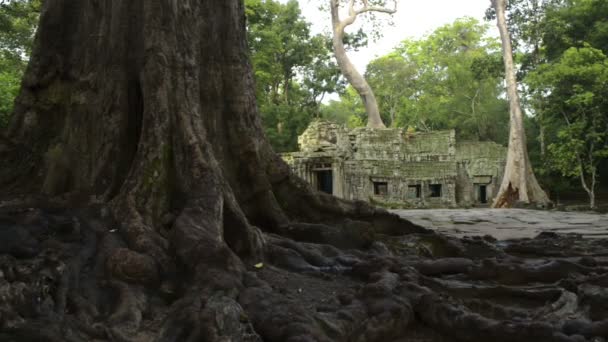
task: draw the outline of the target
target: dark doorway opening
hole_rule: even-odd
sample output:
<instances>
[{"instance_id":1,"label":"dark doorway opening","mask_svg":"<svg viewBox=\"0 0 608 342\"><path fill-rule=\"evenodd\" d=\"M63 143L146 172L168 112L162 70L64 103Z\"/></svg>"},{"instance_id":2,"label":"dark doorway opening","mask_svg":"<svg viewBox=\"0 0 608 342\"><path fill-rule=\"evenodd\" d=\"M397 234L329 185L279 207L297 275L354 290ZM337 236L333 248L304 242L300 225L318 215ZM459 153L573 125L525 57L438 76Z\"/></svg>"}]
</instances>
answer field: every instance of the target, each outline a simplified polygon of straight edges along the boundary
<instances>
[{"instance_id":1,"label":"dark doorway opening","mask_svg":"<svg viewBox=\"0 0 608 342\"><path fill-rule=\"evenodd\" d=\"M374 195L379 196L386 196L388 193L388 183L386 182L373 182L374 190Z\"/></svg>"},{"instance_id":2,"label":"dark doorway opening","mask_svg":"<svg viewBox=\"0 0 608 342\"><path fill-rule=\"evenodd\" d=\"M321 171L316 171L317 183L317 188L318 190L329 194L333 194L333 177L332 170L319 170Z\"/></svg>"},{"instance_id":3,"label":"dark doorway opening","mask_svg":"<svg viewBox=\"0 0 608 342\"><path fill-rule=\"evenodd\" d=\"M479 185L479 202L484 204L487 203L487 186L485 185Z\"/></svg>"}]
</instances>

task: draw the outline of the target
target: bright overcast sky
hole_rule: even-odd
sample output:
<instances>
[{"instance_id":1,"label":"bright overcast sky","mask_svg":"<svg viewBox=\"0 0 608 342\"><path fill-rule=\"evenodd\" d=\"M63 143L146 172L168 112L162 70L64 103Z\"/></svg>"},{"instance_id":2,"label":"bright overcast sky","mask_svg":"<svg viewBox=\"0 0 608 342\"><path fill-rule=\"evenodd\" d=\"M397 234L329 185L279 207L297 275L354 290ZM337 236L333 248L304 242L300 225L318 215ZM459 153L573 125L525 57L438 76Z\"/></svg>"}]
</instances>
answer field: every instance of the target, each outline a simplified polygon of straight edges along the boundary
<instances>
[{"instance_id":1,"label":"bright overcast sky","mask_svg":"<svg viewBox=\"0 0 608 342\"><path fill-rule=\"evenodd\" d=\"M460 17L469 16L483 21L485 10L490 6L490 0L400 0L397 12L394 16L394 26L383 31L383 37L377 42L370 42L368 48L363 48L356 52L348 53L355 64L362 72L369 61L388 52L402 40L409 37L418 38L423 36L436 28L449 23ZM298 0L303 13L309 22L313 23L314 30L318 32L329 30L330 18L329 13L319 12L317 8L320 0ZM498 35L496 27L492 23L491 28L491 35ZM382 14L377 17L382 20ZM286 0L279 0L285 3Z\"/></svg>"}]
</instances>

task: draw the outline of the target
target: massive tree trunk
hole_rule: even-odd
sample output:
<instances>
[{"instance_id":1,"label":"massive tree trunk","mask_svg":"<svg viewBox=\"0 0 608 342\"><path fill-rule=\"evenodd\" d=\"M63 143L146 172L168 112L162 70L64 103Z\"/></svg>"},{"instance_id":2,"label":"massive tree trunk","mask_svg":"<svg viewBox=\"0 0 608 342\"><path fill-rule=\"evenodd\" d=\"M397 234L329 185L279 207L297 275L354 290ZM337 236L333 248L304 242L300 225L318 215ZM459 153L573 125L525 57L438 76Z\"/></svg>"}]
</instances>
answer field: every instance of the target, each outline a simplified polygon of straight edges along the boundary
<instances>
[{"instance_id":1,"label":"massive tree trunk","mask_svg":"<svg viewBox=\"0 0 608 342\"><path fill-rule=\"evenodd\" d=\"M357 16L365 11L369 11L367 5L361 10L357 11L354 7L354 1L350 1L349 16L341 21L339 12L340 8L340 0L330 0L333 33L332 40L335 57L342 73L360 96L365 107L368 118L367 126L373 128L386 128L380 115L377 101L371 88L365 79L351 62L346 52L344 44L345 28L355 22Z\"/></svg>"},{"instance_id":2,"label":"massive tree trunk","mask_svg":"<svg viewBox=\"0 0 608 342\"><path fill-rule=\"evenodd\" d=\"M535 176L528 156L523 118L517 87L510 35L508 31L506 20L506 0L492 0L492 4L496 12L498 28L500 32L507 85L507 94L510 106L510 128L507 158L503 180L493 203L493 207L511 207L517 202L529 204L535 204L545 207L550 202L546 194L541 188Z\"/></svg>"},{"instance_id":3,"label":"massive tree trunk","mask_svg":"<svg viewBox=\"0 0 608 342\"><path fill-rule=\"evenodd\" d=\"M8 134L0 139L0 328L1 341L387 341L395 340L460 341L582 341L567 335L606 336L605 303L606 269L593 256L606 254L605 245L552 236L500 246L489 240L459 240L438 235L364 203L343 201L315 191L293 175L269 147L260 127L246 47L243 4L237 0L178 1L160 0L45 0L35 47ZM576 245L581 261L550 260L552 256L564 257L563 245Z\"/></svg>"}]
</instances>

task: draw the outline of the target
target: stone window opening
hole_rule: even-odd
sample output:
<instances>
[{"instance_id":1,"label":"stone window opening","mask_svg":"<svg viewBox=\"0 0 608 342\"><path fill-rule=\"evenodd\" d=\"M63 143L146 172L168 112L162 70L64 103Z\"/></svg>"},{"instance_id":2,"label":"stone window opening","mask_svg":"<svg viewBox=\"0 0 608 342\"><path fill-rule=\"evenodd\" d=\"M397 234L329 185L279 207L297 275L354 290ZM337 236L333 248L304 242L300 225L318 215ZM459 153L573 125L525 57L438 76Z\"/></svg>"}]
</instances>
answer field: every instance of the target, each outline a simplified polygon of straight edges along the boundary
<instances>
[{"instance_id":1,"label":"stone window opening","mask_svg":"<svg viewBox=\"0 0 608 342\"><path fill-rule=\"evenodd\" d=\"M419 199L421 196L421 185L417 184L418 185L409 185L408 188L407 198L410 199Z\"/></svg>"},{"instance_id":2,"label":"stone window opening","mask_svg":"<svg viewBox=\"0 0 608 342\"><path fill-rule=\"evenodd\" d=\"M430 193L430 197L433 198L437 198L442 196L442 184L430 184L429 187Z\"/></svg>"},{"instance_id":3,"label":"stone window opening","mask_svg":"<svg viewBox=\"0 0 608 342\"><path fill-rule=\"evenodd\" d=\"M373 182L374 190L374 195L379 196L387 196L388 194L388 183L386 182Z\"/></svg>"}]
</instances>

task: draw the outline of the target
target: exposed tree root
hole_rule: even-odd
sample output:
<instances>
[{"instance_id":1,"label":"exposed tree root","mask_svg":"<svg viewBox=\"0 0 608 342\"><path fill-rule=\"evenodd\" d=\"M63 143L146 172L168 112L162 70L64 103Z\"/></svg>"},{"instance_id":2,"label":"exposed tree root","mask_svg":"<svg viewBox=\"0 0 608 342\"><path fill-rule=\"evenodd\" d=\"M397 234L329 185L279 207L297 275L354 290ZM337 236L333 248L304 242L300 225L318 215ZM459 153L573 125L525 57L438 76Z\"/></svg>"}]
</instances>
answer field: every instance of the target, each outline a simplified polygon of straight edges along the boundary
<instances>
[{"instance_id":1,"label":"exposed tree root","mask_svg":"<svg viewBox=\"0 0 608 342\"><path fill-rule=\"evenodd\" d=\"M460 246L457 257L427 256L429 249L415 249L421 253L404 252L393 239L388 246L371 238L360 239L370 233L355 222L350 230L325 225L295 224L276 231L287 235L259 233L264 259L240 258L224 243L203 238L195 241L185 217L176 219L170 244L181 243L183 247L174 258L166 257L170 266L149 265L147 258L128 248L128 237L98 215L99 209L73 212L44 209L24 210L13 207L0 208L2 232L20 231L17 242L4 239L2 245L0 292L0 339L10 341L102 341L183 341L194 340L217 341L391 341L425 338L430 341L588 341L598 337L608 338L608 307L607 268L583 260L531 259L496 252L498 259L472 253L470 242L420 233L403 233L402 244L438 244ZM607 252L597 241L578 241L591 247L586 252L592 256ZM532 246L544 247L543 238L511 243ZM170 281L161 282L157 272L172 273ZM573 237L555 236L553 242L572 241ZM260 268L253 267L256 262L264 262ZM309 228L312 236L303 234Z\"/></svg>"}]
</instances>

